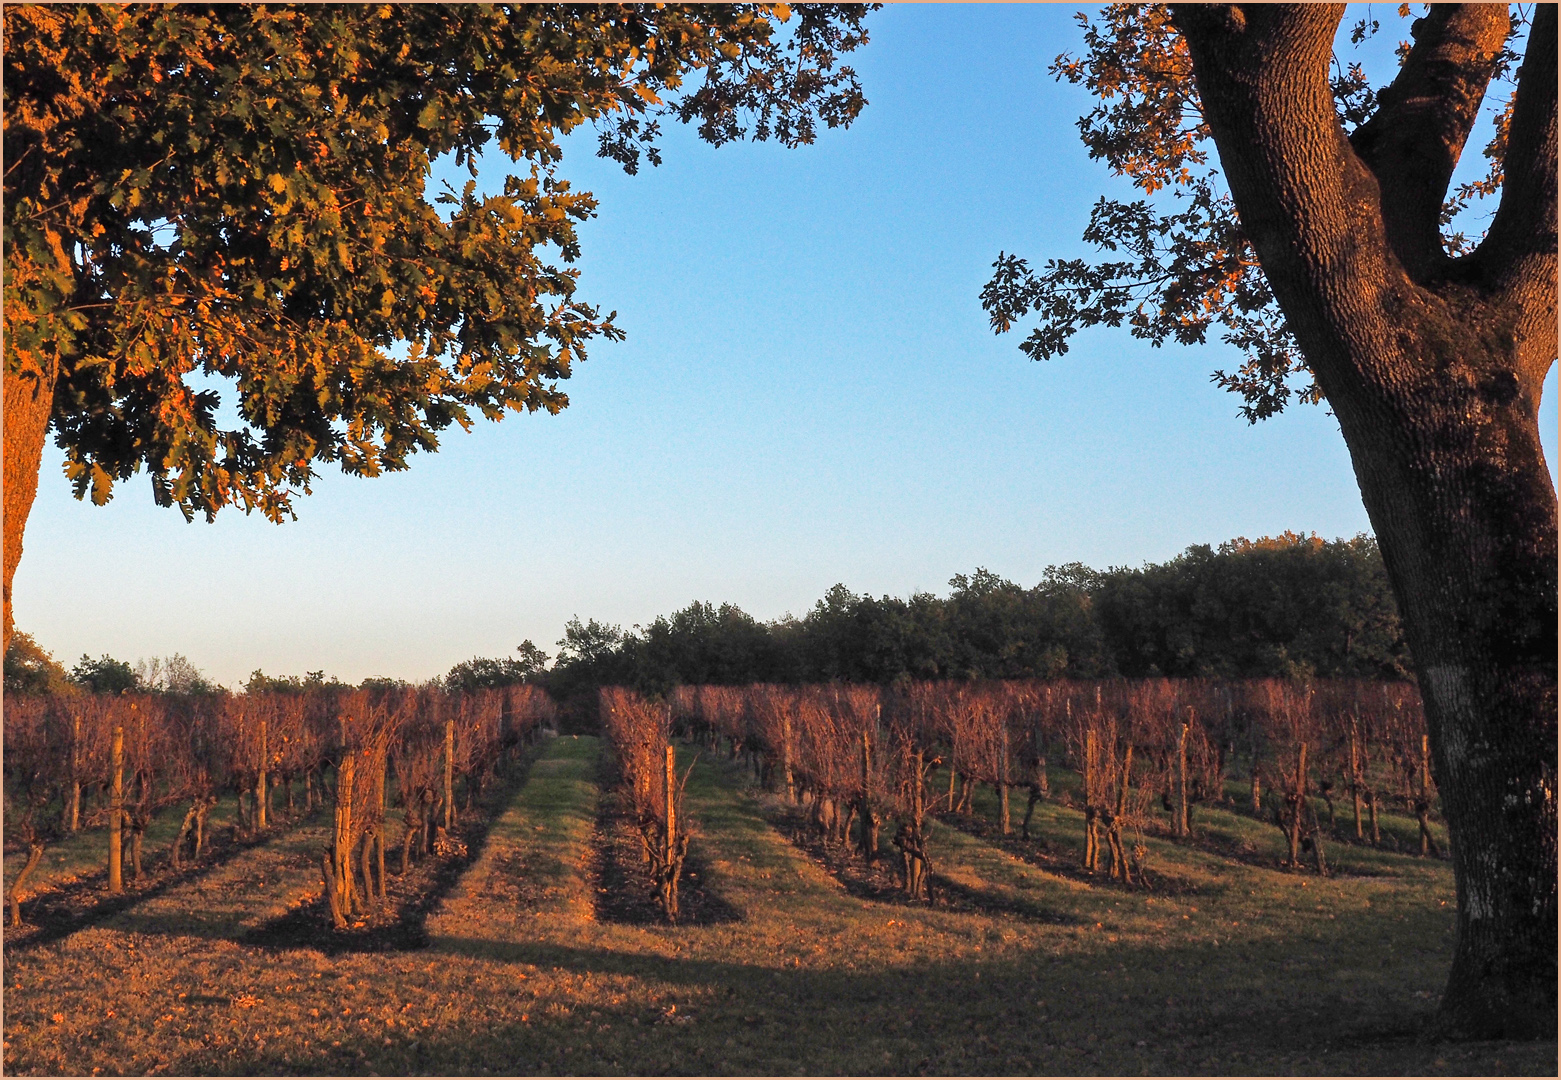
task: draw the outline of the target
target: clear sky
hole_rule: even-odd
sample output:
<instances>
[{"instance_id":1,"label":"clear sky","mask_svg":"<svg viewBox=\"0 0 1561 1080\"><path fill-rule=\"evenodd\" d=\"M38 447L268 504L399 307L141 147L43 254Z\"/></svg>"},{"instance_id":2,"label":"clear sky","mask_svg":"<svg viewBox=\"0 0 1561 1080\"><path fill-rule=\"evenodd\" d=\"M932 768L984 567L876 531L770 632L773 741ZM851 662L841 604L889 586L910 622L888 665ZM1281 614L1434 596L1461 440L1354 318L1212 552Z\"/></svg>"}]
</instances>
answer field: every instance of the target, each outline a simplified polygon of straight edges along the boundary
<instances>
[{"instance_id":1,"label":"clear sky","mask_svg":"<svg viewBox=\"0 0 1561 1080\"><path fill-rule=\"evenodd\" d=\"M1000 249L1032 259L1090 254L1078 238L1096 196L1129 190L1088 159L1074 125L1088 98L1045 74L1057 52L1080 48L1071 6L893 7L870 16L872 44L852 58L870 103L855 125L793 152L771 144L708 147L680 130L667 139L664 166L630 177L595 156L593 133L569 140L563 175L600 196L601 214L583 227L582 296L617 312L628 341L598 346L568 385L570 408L447 433L440 453L415 458L411 471L367 481L327 474L286 526L230 510L209 525L154 506L144 477L124 486L104 509L73 501L51 445L15 583L15 621L68 666L84 652L132 660L181 652L213 678L233 686L253 671L426 679L473 655L506 656L526 637L551 652L571 615L634 626L697 600L732 601L760 619L805 612L832 583L875 594L946 593L949 577L982 566L1028 586L1051 564L1133 565L1170 558L1189 545L1295 529L1337 538L1370 530L1342 438L1324 408L1302 407L1253 428L1207 376L1236 360L1226 347L1154 349L1118 330L1083 333L1067 356L1038 365L989 330L977 296ZM1545 386L1546 449L1555 469L1555 370ZM1393 6L1374 7L1385 27L1372 57L1391 55Z\"/></svg>"}]
</instances>

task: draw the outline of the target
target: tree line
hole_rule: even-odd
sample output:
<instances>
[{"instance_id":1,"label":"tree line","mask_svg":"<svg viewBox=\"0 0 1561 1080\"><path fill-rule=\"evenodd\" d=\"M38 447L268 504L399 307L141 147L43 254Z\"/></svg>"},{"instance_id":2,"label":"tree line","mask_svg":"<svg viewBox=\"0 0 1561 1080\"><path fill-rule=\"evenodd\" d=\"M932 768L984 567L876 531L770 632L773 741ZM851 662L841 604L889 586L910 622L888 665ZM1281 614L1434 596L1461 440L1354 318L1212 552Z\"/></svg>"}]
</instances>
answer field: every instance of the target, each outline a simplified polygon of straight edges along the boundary
<instances>
[{"instance_id":1,"label":"tree line","mask_svg":"<svg viewBox=\"0 0 1561 1080\"><path fill-rule=\"evenodd\" d=\"M1408 679L1411 665L1381 554L1370 536L1336 540L1286 533L1278 537L1193 546L1165 563L1098 571L1077 563L1047 569L1039 584L1026 588L983 569L953 578L947 598L919 592L907 598L855 594L841 584L830 589L804 616L761 622L732 604L697 603L629 631L594 620L568 622L556 662L545 670L529 641L520 660L483 661L489 674L541 681L558 700L584 699L594 708L596 687L619 684L658 697L681 685L803 684L836 681L885 685L900 680L1148 678L1152 677Z\"/></svg>"}]
</instances>

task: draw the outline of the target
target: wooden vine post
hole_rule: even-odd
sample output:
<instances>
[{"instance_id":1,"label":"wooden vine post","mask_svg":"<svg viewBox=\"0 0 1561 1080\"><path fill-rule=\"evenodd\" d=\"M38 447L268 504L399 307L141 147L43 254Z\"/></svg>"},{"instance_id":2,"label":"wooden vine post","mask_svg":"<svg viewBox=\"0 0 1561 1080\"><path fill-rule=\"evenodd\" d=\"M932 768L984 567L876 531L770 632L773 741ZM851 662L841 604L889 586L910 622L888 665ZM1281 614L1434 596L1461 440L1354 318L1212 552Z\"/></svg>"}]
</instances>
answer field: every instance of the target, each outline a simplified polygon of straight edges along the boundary
<instances>
[{"instance_id":1,"label":"wooden vine post","mask_svg":"<svg viewBox=\"0 0 1561 1080\"><path fill-rule=\"evenodd\" d=\"M356 761L354 751L346 750L337 768L333 845L327 859L326 874L327 896L331 908L334 925L339 929L347 927L347 917L354 909L354 899L351 838L353 819L352 793Z\"/></svg>"},{"instance_id":2,"label":"wooden vine post","mask_svg":"<svg viewBox=\"0 0 1561 1080\"><path fill-rule=\"evenodd\" d=\"M1307 746L1306 742L1300 742L1298 750L1294 789L1288 800L1292 802L1292 810L1290 826L1287 837L1289 853L1289 862L1292 867L1299 865L1299 851L1304 810L1307 802L1307 781L1306 766Z\"/></svg>"},{"instance_id":3,"label":"wooden vine post","mask_svg":"<svg viewBox=\"0 0 1561 1080\"><path fill-rule=\"evenodd\" d=\"M1107 836L1110 860L1110 878L1121 879L1125 884L1132 885L1131 871L1121 838L1121 829L1126 813L1126 803L1131 775L1133 748L1129 742L1125 747L1122 769L1117 787L1114 811L1110 816L1107 828Z\"/></svg>"},{"instance_id":4,"label":"wooden vine post","mask_svg":"<svg viewBox=\"0 0 1561 1080\"><path fill-rule=\"evenodd\" d=\"M259 756L257 763L257 782L255 792L255 819L257 832L267 829L267 733L267 721L262 718L258 725Z\"/></svg>"},{"instance_id":5,"label":"wooden vine post","mask_svg":"<svg viewBox=\"0 0 1561 1080\"><path fill-rule=\"evenodd\" d=\"M445 724L445 736L443 781L444 791L444 827L447 832L453 828L454 822L453 780L454 776L454 747L455 725L453 719L446 719Z\"/></svg>"},{"instance_id":6,"label":"wooden vine post","mask_svg":"<svg viewBox=\"0 0 1561 1080\"><path fill-rule=\"evenodd\" d=\"M791 747L792 739L791 720L789 715L783 715L781 720L782 730L782 742L781 751L783 778L788 803L794 804L797 800L796 790L791 757Z\"/></svg>"},{"instance_id":7,"label":"wooden vine post","mask_svg":"<svg viewBox=\"0 0 1561 1080\"><path fill-rule=\"evenodd\" d=\"M678 911L678 879L681 861L678 840L679 825L676 800L677 786L675 748L670 744L665 747L664 783L664 808L665 822L663 842L661 876L661 889L663 908L669 920L675 921Z\"/></svg>"},{"instance_id":8,"label":"wooden vine post","mask_svg":"<svg viewBox=\"0 0 1561 1080\"><path fill-rule=\"evenodd\" d=\"M1096 786L1097 751L1096 732L1091 727L1086 733L1084 762L1085 824L1085 851L1083 865L1085 871L1092 874L1096 871L1098 864L1097 809L1094 798L1094 790Z\"/></svg>"},{"instance_id":9,"label":"wooden vine post","mask_svg":"<svg viewBox=\"0 0 1561 1080\"><path fill-rule=\"evenodd\" d=\"M678 828L676 796L677 781L676 776L675 748L669 744L665 749L665 796L664 809L666 822L664 854L665 862L670 866L675 857Z\"/></svg>"},{"instance_id":10,"label":"wooden vine post","mask_svg":"<svg viewBox=\"0 0 1561 1080\"><path fill-rule=\"evenodd\" d=\"M113 728L110 755L110 796L108 890L111 894L123 893L122 850L124 733L122 725Z\"/></svg>"},{"instance_id":11,"label":"wooden vine post","mask_svg":"<svg viewBox=\"0 0 1561 1080\"><path fill-rule=\"evenodd\" d=\"M70 754L70 771L68 805L67 810L69 831L73 833L79 831L82 786L80 775L81 770L80 763L81 719L79 710L72 709L72 734Z\"/></svg>"},{"instance_id":12,"label":"wooden vine post","mask_svg":"<svg viewBox=\"0 0 1561 1080\"><path fill-rule=\"evenodd\" d=\"M1008 835L1012 833L1009 797L1009 737L1007 724L1004 720L1000 726L1000 737L998 771L998 785L1000 828L1002 835Z\"/></svg>"},{"instance_id":13,"label":"wooden vine post","mask_svg":"<svg viewBox=\"0 0 1561 1080\"><path fill-rule=\"evenodd\" d=\"M1350 718L1349 745L1353 815L1355 830L1358 839L1364 839L1363 829L1361 789L1361 769L1357 718L1352 714Z\"/></svg>"},{"instance_id":14,"label":"wooden vine post","mask_svg":"<svg viewBox=\"0 0 1561 1080\"><path fill-rule=\"evenodd\" d=\"M1178 737L1177 766L1177 778L1178 790L1175 820L1173 826L1174 836L1183 837L1189 834L1187 778L1187 745L1191 723L1195 713L1189 708L1187 714L1187 719L1181 724Z\"/></svg>"},{"instance_id":15,"label":"wooden vine post","mask_svg":"<svg viewBox=\"0 0 1561 1080\"><path fill-rule=\"evenodd\" d=\"M860 847L865 861L870 864L876 861L878 841L878 820L871 798L871 746L869 734L864 730L861 736L861 819L859 837Z\"/></svg>"},{"instance_id":16,"label":"wooden vine post","mask_svg":"<svg viewBox=\"0 0 1561 1080\"><path fill-rule=\"evenodd\" d=\"M376 789L378 808L378 824L374 834L375 842L376 868L378 876L378 897L382 902L387 898L386 885L384 827L386 812L387 763L385 757L381 754L376 782Z\"/></svg>"}]
</instances>

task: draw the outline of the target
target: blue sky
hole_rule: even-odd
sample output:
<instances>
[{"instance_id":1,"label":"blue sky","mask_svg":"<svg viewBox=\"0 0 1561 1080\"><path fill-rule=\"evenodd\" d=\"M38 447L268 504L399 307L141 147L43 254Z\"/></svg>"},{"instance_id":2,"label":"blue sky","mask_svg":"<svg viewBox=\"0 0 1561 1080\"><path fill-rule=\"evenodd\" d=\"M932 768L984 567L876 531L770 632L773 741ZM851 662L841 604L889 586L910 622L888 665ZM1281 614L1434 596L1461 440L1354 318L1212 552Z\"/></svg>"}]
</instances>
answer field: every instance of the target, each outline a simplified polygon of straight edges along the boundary
<instances>
[{"instance_id":1,"label":"blue sky","mask_svg":"<svg viewBox=\"0 0 1561 1080\"><path fill-rule=\"evenodd\" d=\"M566 387L573 403L561 416L517 416L447 438L405 473L365 481L328 474L284 527L231 511L211 526L153 506L145 479L123 486L107 508L73 501L51 446L15 584L16 623L68 664L85 652L131 659L181 652L215 679L235 685L252 670L426 679L473 655L503 656L528 637L550 652L573 614L633 626L697 600L732 601L761 619L803 612L835 581L872 594L945 593L950 576L983 566L1028 586L1051 564L1132 565L1169 558L1189 545L1296 529L1337 537L1370 530L1344 445L1325 409L1304 407L1251 427L1207 377L1236 359L1226 347L1154 349L1118 330L1083 333L1067 356L1037 365L1017 351L1022 332L995 338L977 301L999 249L1038 259L1089 254L1078 238L1096 196L1128 190L1087 158L1074 125L1088 98L1045 74L1055 54L1080 47L1071 6L893 7L871 16L872 45L852 58L870 103L855 125L793 152L771 144L707 147L682 130L669 133L663 166L630 177L595 156L592 132L569 140L563 174L600 197L600 216L583 226L582 295L617 312L628 341L597 346ZM1368 57L1391 56L1393 6L1374 7L1385 28ZM1548 455L1555 468L1555 371L1545 397Z\"/></svg>"}]
</instances>

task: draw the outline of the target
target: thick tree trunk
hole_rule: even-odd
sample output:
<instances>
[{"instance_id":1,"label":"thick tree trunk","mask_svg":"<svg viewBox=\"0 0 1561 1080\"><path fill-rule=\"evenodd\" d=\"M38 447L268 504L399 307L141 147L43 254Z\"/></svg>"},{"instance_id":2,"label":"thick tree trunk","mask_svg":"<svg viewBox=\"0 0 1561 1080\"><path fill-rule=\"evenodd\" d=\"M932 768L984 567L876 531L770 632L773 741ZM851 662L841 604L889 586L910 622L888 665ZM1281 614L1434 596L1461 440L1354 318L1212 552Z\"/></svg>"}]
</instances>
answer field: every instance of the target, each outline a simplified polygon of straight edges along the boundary
<instances>
[{"instance_id":1,"label":"thick tree trunk","mask_svg":"<svg viewBox=\"0 0 1561 1080\"><path fill-rule=\"evenodd\" d=\"M1458 942L1441 1012L1443 1030L1469 1037L1555 1037L1557 1002L1557 504L1539 442L1538 415L1542 383L1556 356L1556 6L1536 7L1508 139L1502 200L1485 240L1471 256L1450 260L1440 247L1438 210L1508 29L1504 5L1438 5L1415 25L1416 44L1372 120L1347 139L1338 125L1328 81L1330 57L1343 6L1184 6L1174 15L1190 49L1199 94L1240 218L1287 320L1341 427L1399 605L1424 698L1436 778L1449 828L1458 897Z\"/></svg>"},{"instance_id":2,"label":"thick tree trunk","mask_svg":"<svg viewBox=\"0 0 1561 1080\"><path fill-rule=\"evenodd\" d=\"M37 491L42 452L51 413L58 368L56 363L31 353L6 351L4 377L0 389L3 417L3 641L0 652L8 650L13 631L12 583L21 554L24 528Z\"/></svg>"}]
</instances>

